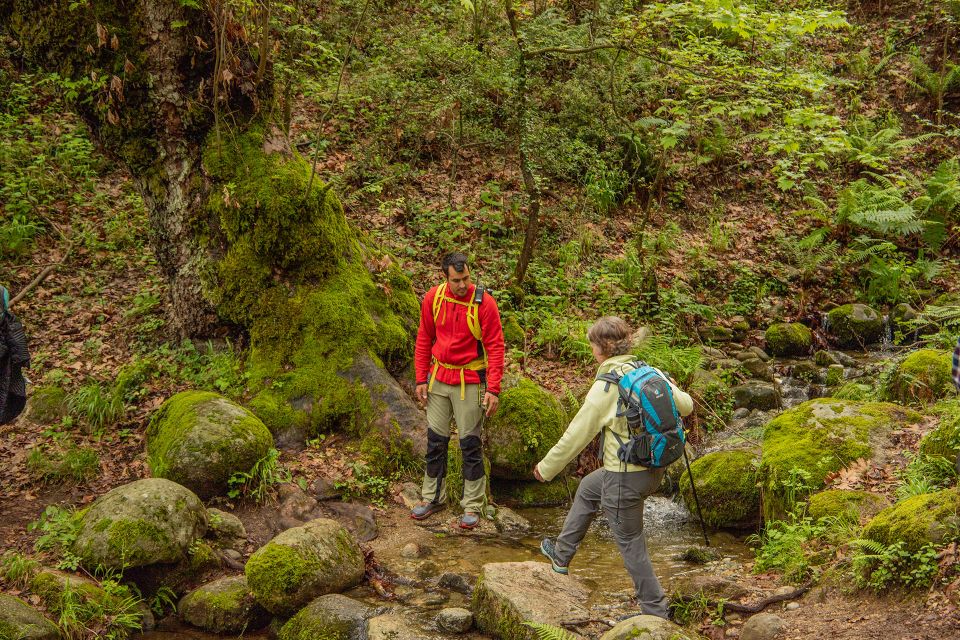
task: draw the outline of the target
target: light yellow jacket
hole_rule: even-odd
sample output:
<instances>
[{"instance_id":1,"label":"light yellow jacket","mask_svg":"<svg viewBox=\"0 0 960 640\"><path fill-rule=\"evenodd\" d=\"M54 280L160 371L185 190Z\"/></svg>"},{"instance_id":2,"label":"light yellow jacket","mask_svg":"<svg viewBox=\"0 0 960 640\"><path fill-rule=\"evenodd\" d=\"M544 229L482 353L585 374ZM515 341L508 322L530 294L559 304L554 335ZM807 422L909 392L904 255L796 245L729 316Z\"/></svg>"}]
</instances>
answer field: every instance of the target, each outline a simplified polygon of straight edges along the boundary
<instances>
[{"instance_id":1,"label":"light yellow jacket","mask_svg":"<svg viewBox=\"0 0 960 640\"><path fill-rule=\"evenodd\" d=\"M615 385L599 380L594 382L578 412L560 439L537 465L541 477L546 481L551 480L585 448L601 430L605 428L616 433L624 441L629 437L625 418L616 416L618 393ZM603 440L603 461L605 470L619 472L640 471L646 469L642 466L623 464L616 455L620 445L611 434L605 432ZM670 382L676 407L681 416L687 416L693 412L693 401L691 397ZM600 365L597 375L608 373L636 359L634 355L622 355L607 359Z\"/></svg>"}]
</instances>

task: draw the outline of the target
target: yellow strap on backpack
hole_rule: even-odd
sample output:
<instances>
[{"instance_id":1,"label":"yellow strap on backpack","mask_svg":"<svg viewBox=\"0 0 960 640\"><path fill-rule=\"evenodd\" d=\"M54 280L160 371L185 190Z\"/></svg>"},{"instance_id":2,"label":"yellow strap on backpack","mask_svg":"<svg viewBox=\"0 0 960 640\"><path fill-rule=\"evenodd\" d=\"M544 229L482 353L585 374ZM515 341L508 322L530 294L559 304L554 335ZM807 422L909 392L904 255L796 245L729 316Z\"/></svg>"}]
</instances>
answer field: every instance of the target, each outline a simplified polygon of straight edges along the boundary
<instances>
[{"instance_id":1,"label":"yellow strap on backpack","mask_svg":"<svg viewBox=\"0 0 960 640\"><path fill-rule=\"evenodd\" d=\"M479 304L472 298L466 302L447 296L447 283L443 282L437 289L433 302L433 318L436 325L443 303L447 301L467 306L467 322L468 328L475 339L482 344L479 316ZM484 352L484 357L472 361L465 365L452 365L441 362L434 357L434 365L427 391L432 390L433 383L440 367L452 370L459 370L461 391L461 400L465 400L465 370L477 371L486 370L486 356Z\"/></svg>"},{"instance_id":2,"label":"yellow strap on backpack","mask_svg":"<svg viewBox=\"0 0 960 640\"><path fill-rule=\"evenodd\" d=\"M443 307L443 302L447 301L466 306L467 308L467 322L468 328L475 339L481 342L481 330L479 318L479 304L472 298L467 301L458 300L447 295L447 283L443 283L437 289L433 303L433 318L436 325L440 312Z\"/></svg>"}]
</instances>

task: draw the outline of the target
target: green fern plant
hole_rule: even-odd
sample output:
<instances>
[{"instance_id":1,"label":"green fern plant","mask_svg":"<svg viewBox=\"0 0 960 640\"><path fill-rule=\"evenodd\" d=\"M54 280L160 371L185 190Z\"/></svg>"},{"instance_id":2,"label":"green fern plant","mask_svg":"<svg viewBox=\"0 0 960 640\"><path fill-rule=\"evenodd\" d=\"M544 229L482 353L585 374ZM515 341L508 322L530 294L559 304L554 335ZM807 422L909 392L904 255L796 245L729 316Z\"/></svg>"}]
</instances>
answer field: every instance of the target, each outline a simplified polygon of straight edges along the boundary
<instances>
[{"instance_id":1,"label":"green fern plant","mask_svg":"<svg viewBox=\"0 0 960 640\"><path fill-rule=\"evenodd\" d=\"M930 98L934 104L936 122L940 124L946 94L960 86L960 64L955 64L946 59L947 48L945 40L944 55L938 68L934 68L927 64L921 56L916 54L910 56L913 78L907 78L908 83L916 91Z\"/></svg>"},{"instance_id":2,"label":"green fern plant","mask_svg":"<svg viewBox=\"0 0 960 640\"><path fill-rule=\"evenodd\" d=\"M952 223L960 217L960 161L954 158L940 164L924 183L924 193L913 201L912 205L926 224L923 238L925 243L934 248L939 248L947 238L947 231Z\"/></svg>"},{"instance_id":3,"label":"green fern plant","mask_svg":"<svg viewBox=\"0 0 960 640\"><path fill-rule=\"evenodd\" d=\"M875 591L880 591L894 585L901 585L918 588L929 586L937 575L938 570L937 551L933 544L927 544L912 553L902 541L887 545L871 539L855 539L850 544L854 551L851 560L851 567L856 584L862 588L869 588Z\"/></svg>"},{"instance_id":4,"label":"green fern plant","mask_svg":"<svg viewBox=\"0 0 960 640\"><path fill-rule=\"evenodd\" d=\"M575 636L569 632L561 628L552 625L529 621L522 623L536 632L538 640L574 640Z\"/></svg>"},{"instance_id":5,"label":"green fern plant","mask_svg":"<svg viewBox=\"0 0 960 640\"><path fill-rule=\"evenodd\" d=\"M919 218L911 203L906 201L904 192L888 178L871 173L878 183L868 181L864 179L857 180L839 194L835 215L835 223L839 225L849 225L874 234L900 238L923 232L925 226L924 221Z\"/></svg>"},{"instance_id":6,"label":"green fern plant","mask_svg":"<svg viewBox=\"0 0 960 640\"><path fill-rule=\"evenodd\" d=\"M848 161L862 169L878 171L885 170L892 161L911 148L938 134L925 134L917 137L901 138L902 129L895 118L888 118L880 124L868 118L859 117L854 119L847 132L848 154Z\"/></svg>"}]
</instances>

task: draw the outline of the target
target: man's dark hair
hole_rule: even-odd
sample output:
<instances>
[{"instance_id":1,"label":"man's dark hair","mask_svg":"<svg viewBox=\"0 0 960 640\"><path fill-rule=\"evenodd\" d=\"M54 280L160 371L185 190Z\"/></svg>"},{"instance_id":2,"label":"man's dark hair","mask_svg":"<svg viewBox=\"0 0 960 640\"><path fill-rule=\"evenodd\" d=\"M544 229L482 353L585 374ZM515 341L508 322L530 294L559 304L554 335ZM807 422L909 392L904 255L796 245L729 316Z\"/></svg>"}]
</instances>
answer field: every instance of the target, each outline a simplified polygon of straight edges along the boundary
<instances>
[{"instance_id":1,"label":"man's dark hair","mask_svg":"<svg viewBox=\"0 0 960 640\"><path fill-rule=\"evenodd\" d=\"M466 267L468 258L464 253L458 252L453 252L444 257L441 264L442 271L445 276L449 276L449 268L452 267L458 273L462 273Z\"/></svg>"}]
</instances>

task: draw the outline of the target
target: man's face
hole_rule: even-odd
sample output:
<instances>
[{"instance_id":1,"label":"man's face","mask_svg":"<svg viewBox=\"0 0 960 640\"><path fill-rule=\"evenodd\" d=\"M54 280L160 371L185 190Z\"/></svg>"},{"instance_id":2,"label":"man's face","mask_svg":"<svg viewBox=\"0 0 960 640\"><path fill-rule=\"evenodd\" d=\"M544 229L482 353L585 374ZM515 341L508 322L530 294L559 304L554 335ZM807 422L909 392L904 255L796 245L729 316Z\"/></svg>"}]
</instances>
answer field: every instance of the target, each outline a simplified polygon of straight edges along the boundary
<instances>
[{"instance_id":1,"label":"man's face","mask_svg":"<svg viewBox=\"0 0 960 640\"><path fill-rule=\"evenodd\" d=\"M447 267L447 281L450 292L456 297L462 297L466 294L471 283L469 268L465 265L462 272L457 272L453 266Z\"/></svg>"}]
</instances>

